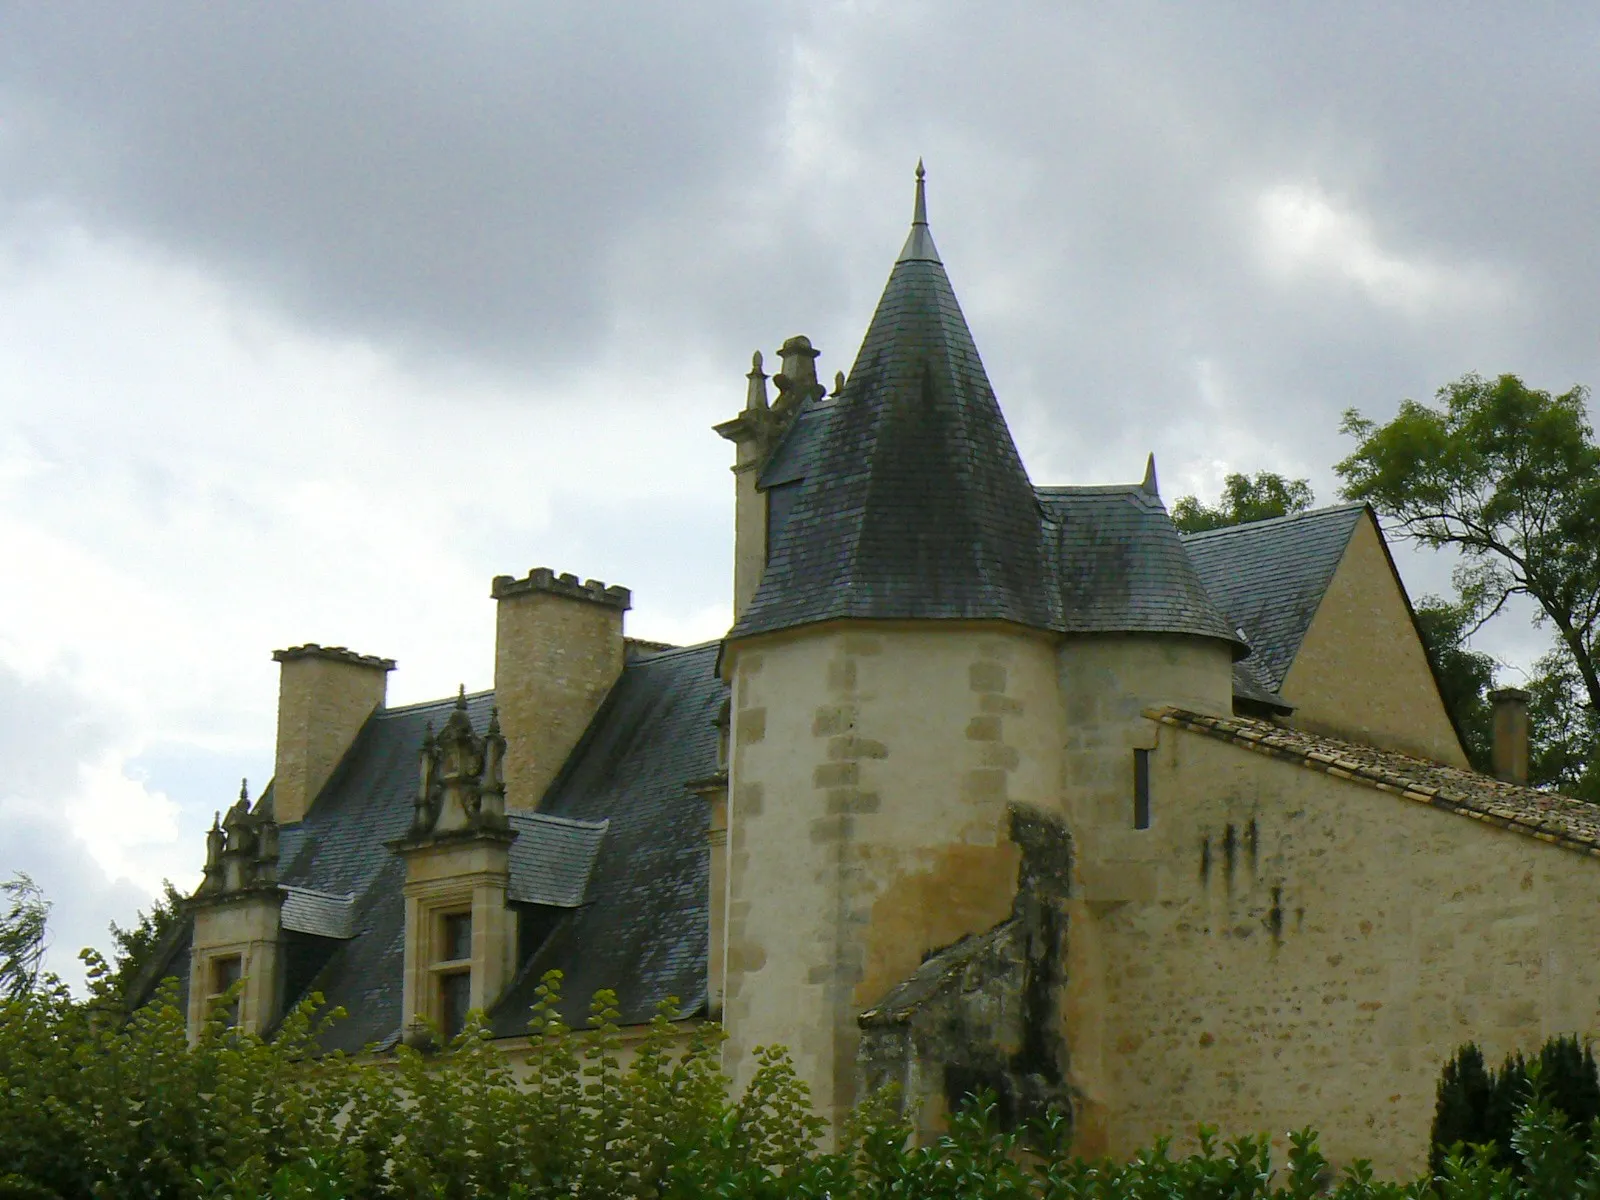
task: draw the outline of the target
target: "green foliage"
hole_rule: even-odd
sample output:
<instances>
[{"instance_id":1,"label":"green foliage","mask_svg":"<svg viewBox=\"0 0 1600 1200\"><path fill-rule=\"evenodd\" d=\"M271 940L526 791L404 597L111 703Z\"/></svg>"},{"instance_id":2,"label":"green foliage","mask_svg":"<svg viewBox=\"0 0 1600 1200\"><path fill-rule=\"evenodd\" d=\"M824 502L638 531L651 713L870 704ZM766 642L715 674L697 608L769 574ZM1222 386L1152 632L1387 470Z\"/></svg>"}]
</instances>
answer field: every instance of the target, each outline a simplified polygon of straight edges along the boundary
<instances>
[{"instance_id":1,"label":"green foliage","mask_svg":"<svg viewBox=\"0 0 1600 1200\"><path fill-rule=\"evenodd\" d=\"M115 992L127 1002L133 999L129 991L141 981L141 976L154 965L154 958L167 935L182 922L184 897L169 880L163 880L163 893L148 910L139 912L135 924L125 929L113 922L110 927L115 949L110 983Z\"/></svg>"},{"instance_id":2,"label":"green foliage","mask_svg":"<svg viewBox=\"0 0 1600 1200\"><path fill-rule=\"evenodd\" d=\"M0 995L14 1000L35 989L46 946L47 920L50 904L38 887L26 873L20 873L0 885L0 900L6 907L0 914Z\"/></svg>"},{"instance_id":3,"label":"green foliage","mask_svg":"<svg viewBox=\"0 0 1600 1200\"><path fill-rule=\"evenodd\" d=\"M721 1034L714 1026L678 1027L668 1006L643 1031L619 1031L614 996L596 995L587 1031L575 1033L560 1022L559 974L545 977L529 1034L526 1060L513 1069L475 1013L451 1045L433 1053L402 1046L366 1061L317 1052L315 999L293 1012L270 1043L229 1028L223 1018L230 996L190 1046L172 981L149 1004L124 1017L109 967L88 951L92 997L78 1004L53 980L0 1004L0 1198L145 1197L178 1200L546 1200L700 1200L703 1196L757 1200L1297 1200L1329 1195L1340 1200L1531 1200L1537 1197L1600 1197L1592 1136L1581 1135L1579 1107L1600 1107L1591 1060L1571 1042L1520 1069L1531 1099L1509 1127L1506 1148L1440 1158L1437 1179L1402 1184L1380 1181L1359 1161L1335 1179L1310 1130L1290 1133L1287 1160L1277 1165L1264 1135L1224 1141L1202 1128L1197 1152L1179 1157L1163 1141L1126 1164L1071 1156L1067 1120L1058 1113L1022 1131L1001 1128L992 1096L979 1096L952 1117L946 1133L918 1146L891 1093L872 1097L847 1120L835 1152L821 1149L824 1126L782 1050L758 1050L748 1087L735 1095L719 1064Z\"/></svg>"},{"instance_id":4,"label":"green foliage","mask_svg":"<svg viewBox=\"0 0 1600 1200\"><path fill-rule=\"evenodd\" d=\"M1307 479L1287 480L1280 475L1264 470L1253 477L1242 474L1229 474L1225 479L1222 497L1215 508L1207 506L1194 496L1183 496L1174 504L1171 514L1174 523L1180 531L1190 533L1264 520L1299 513L1309 508L1315 499Z\"/></svg>"},{"instance_id":5,"label":"green foliage","mask_svg":"<svg viewBox=\"0 0 1600 1200\"><path fill-rule=\"evenodd\" d=\"M1594 803L1600 803L1600 711L1585 703L1583 685L1571 657L1559 648L1541 658L1535 668L1535 676L1529 684L1531 737L1530 756L1530 781Z\"/></svg>"},{"instance_id":6,"label":"green foliage","mask_svg":"<svg viewBox=\"0 0 1600 1200\"><path fill-rule=\"evenodd\" d=\"M1464 557L1455 577L1461 600L1480 622L1496 614L1511 596L1528 595L1554 627L1591 710L1600 706L1600 456L1587 415L1588 392L1580 386L1558 396L1528 387L1512 374L1490 379L1470 374L1439 390L1437 407L1406 400L1394 418L1382 426L1349 409L1342 430L1359 441L1356 451L1337 465L1347 498L1369 501L1407 537L1432 548L1453 547Z\"/></svg>"},{"instance_id":7,"label":"green foliage","mask_svg":"<svg viewBox=\"0 0 1600 1200\"><path fill-rule=\"evenodd\" d=\"M1468 649L1466 642L1478 623L1470 605L1445 601L1437 596L1425 595L1415 606L1418 629L1440 685L1441 696L1461 733L1469 761L1475 769L1489 774L1492 770L1493 716L1487 693L1494 686L1495 660L1489 655Z\"/></svg>"},{"instance_id":8,"label":"green foliage","mask_svg":"<svg viewBox=\"0 0 1600 1200\"><path fill-rule=\"evenodd\" d=\"M1499 1071L1487 1069L1481 1050L1474 1044L1463 1045L1443 1069L1437 1091L1436 1109L1430 1137L1430 1165L1435 1173L1441 1172L1449 1155L1470 1146L1486 1149L1485 1160L1516 1171L1523 1155L1515 1148L1521 1114L1537 1089L1540 1103L1563 1120L1570 1129L1585 1129L1600 1116L1600 1078L1592 1052L1573 1037L1556 1037L1546 1042L1532 1063L1519 1054L1507 1057Z\"/></svg>"}]
</instances>

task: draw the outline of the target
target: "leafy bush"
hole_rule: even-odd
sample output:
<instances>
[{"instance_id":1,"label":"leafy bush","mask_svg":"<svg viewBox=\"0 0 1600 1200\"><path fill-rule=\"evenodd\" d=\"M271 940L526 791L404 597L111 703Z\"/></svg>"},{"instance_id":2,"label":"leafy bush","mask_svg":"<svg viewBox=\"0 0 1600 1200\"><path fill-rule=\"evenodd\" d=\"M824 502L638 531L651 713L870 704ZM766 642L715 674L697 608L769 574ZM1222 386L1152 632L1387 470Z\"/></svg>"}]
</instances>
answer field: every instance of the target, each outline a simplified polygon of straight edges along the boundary
<instances>
[{"instance_id":1,"label":"leafy bush","mask_svg":"<svg viewBox=\"0 0 1600 1200\"><path fill-rule=\"evenodd\" d=\"M1543 1096L1552 1109L1561 1114L1571 1128L1586 1129L1600 1114L1600 1076L1592 1052L1571 1036L1549 1039L1531 1064L1520 1054L1508 1056L1498 1072L1489 1070L1477 1045L1468 1043L1444 1067L1438 1088L1435 1115L1430 1136L1430 1168L1437 1174L1454 1147L1483 1146L1493 1148L1493 1161L1508 1167L1519 1163L1513 1144L1520 1110L1530 1097L1533 1078L1537 1078Z\"/></svg>"},{"instance_id":2,"label":"leafy bush","mask_svg":"<svg viewBox=\"0 0 1600 1200\"><path fill-rule=\"evenodd\" d=\"M1592 1147L1547 1095L1538 1063L1525 1070L1534 1087L1511 1132L1511 1166L1490 1151L1443 1160L1436 1180L1401 1184L1376 1181L1359 1162L1335 1182L1310 1130L1292 1134L1287 1162L1276 1170L1264 1136L1222 1142L1203 1129L1198 1153L1176 1158L1164 1142L1129 1163L1087 1162L1069 1155L1066 1119L1055 1116L1022 1132L1000 1130L992 1098L980 1097L952 1117L949 1131L930 1145L915 1146L890 1094L873 1097L853 1115L835 1153L818 1149L823 1126L782 1050L761 1050L750 1085L734 1096L719 1066L719 1031L703 1025L685 1037L663 1010L625 1063L610 995L597 996L588 1032L574 1035L557 1018L559 976L546 977L525 1067L514 1070L476 1019L446 1050L430 1055L404 1046L371 1062L315 1053L318 1022L310 1003L293 1012L271 1042L236 1033L217 1016L190 1047L172 983L126 1021L104 963L94 966L95 997L82 1005L54 984L0 1003L0 1198L140 1197L191 1200L362 1200L384 1198L531 1200L553 1197L697 1200L702 1197L840 1200L1303 1200L1328 1194L1342 1200L1523 1200L1599 1196Z\"/></svg>"}]
</instances>

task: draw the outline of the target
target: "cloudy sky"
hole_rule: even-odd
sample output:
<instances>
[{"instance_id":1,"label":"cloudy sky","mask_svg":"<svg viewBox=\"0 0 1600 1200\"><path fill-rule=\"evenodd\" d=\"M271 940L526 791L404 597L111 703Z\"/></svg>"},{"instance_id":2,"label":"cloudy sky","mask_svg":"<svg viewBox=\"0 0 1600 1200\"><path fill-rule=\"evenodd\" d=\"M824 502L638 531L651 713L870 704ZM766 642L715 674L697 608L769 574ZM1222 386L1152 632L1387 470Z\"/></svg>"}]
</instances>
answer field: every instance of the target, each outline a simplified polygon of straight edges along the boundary
<instances>
[{"instance_id":1,"label":"cloudy sky","mask_svg":"<svg viewBox=\"0 0 1600 1200\"><path fill-rule=\"evenodd\" d=\"M132 3L0 4L0 878L29 870L55 900L52 966L76 979L75 951L142 907L164 876L192 887L212 811L271 774L276 648L313 639L398 658L390 698L401 703L491 683L493 575L546 565L631 586L633 634L679 642L717 637L730 619L730 450L708 428L739 408L750 354L803 331L821 348L824 378L848 366L909 220L912 166L926 157L935 235L1029 469L1043 483L1132 480L1155 450L1166 495L1214 495L1227 471L1268 468L1311 479L1320 499L1335 500L1339 413L1352 404L1380 417L1467 371L1513 371L1544 388L1599 382L1600 21L1579 5L696 3ZM1481 639L1515 670L1543 647L1519 616ZM1449 565L1414 554L1401 561L1415 593L1443 586Z\"/></svg>"}]
</instances>

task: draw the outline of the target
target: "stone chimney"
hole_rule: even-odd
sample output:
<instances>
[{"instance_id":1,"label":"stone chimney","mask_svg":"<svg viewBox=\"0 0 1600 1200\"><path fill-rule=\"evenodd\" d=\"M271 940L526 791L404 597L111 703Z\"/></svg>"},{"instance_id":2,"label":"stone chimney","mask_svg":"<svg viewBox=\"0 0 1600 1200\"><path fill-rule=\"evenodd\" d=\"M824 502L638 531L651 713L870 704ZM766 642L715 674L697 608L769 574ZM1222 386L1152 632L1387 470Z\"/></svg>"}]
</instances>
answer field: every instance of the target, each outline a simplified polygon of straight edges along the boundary
<instances>
[{"instance_id":1,"label":"stone chimney","mask_svg":"<svg viewBox=\"0 0 1600 1200\"><path fill-rule=\"evenodd\" d=\"M632 603L629 589L592 580L580 583L575 575L556 575L548 568L537 568L521 579L501 575L493 580L491 594L497 602L495 689L500 724L505 740L505 805L512 809L534 810L622 670L625 654L623 616Z\"/></svg>"},{"instance_id":2,"label":"stone chimney","mask_svg":"<svg viewBox=\"0 0 1600 1200\"><path fill-rule=\"evenodd\" d=\"M1492 767L1496 778L1512 783L1526 784L1528 780L1530 749L1529 693L1520 689L1506 688L1489 692L1493 715Z\"/></svg>"},{"instance_id":3,"label":"stone chimney","mask_svg":"<svg viewBox=\"0 0 1600 1200\"><path fill-rule=\"evenodd\" d=\"M340 646L326 647L311 643L273 652L273 659L281 665L274 781L272 787L274 815L280 826L300 822L370 715L385 706L387 674L395 668L394 660L358 654Z\"/></svg>"},{"instance_id":4,"label":"stone chimney","mask_svg":"<svg viewBox=\"0 0 1600 1200\"><path fill-rule=\"evenodd\" d=\"M761 352L753 354L744 410L736 418L715 426L715 432L736 445L736 460L732 469L736 484L734 591L734 617L736 621L755 594L763 575L768 551L767 505L765 497L756 487L759 474L797 410L810 398L823 396L825 390L817 382L815 361L819 354L804 335L789 338L780 349L781 371L773 378L779 396L769 405Z\"/></svg>"}]
</instances>

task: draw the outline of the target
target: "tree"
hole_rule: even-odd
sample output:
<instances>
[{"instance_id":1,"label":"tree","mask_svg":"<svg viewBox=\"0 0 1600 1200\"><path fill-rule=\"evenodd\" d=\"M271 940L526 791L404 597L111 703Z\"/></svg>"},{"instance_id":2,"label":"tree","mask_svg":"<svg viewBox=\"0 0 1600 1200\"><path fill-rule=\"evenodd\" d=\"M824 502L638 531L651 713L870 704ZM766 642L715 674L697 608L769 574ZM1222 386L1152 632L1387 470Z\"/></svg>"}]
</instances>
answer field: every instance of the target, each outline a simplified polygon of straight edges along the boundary
<instances>
[{"instance_id":1,"label":"tree","mask_svg":"<svg viewBox=\"0 0 1600 1200\"><path fill-rule=\"evenodd\" d=\"M110 928L115 948L110 980L111 986L117 997L126 1005L133 999L130 992L147 968L151 967L156 953L169 933L180 924L183 911L184 897L169 880L163 880L163 893L149 909L138 913L136 923L125 929L112 922Z\"/></svg>"},{"instance_id":2,"label":"tree","mask_svg":"<svg viewBox=\"0 0 1600 1200\"><path fill-rule=\"evenodd\" d=\"M15 1000L33 991L37 984L47 943L47 921L50 904L39 888L27 874L20 872L10 880L0 884L0 896L8 906L0 918L0 995Z\"/></svg>"},{"instance_id":3,"label":"tree","mask_svg":"<svg viewBox=\"0 0 1600 1200\"><path fill-rule=\"evenodd\" d=\"M1582 685L1569 656L1555 650L1539 659L1529 686L1531 738L1529 772L1530 782L1600 804L1600 721L1594 708L1584 703Z\"/></svg>"},{"instance_id":4,"label":"tree","mask_svg":"<svg viewBox=\"0 0 1600 1200\"><path fill-rule=\"evenodd\" d=\"M1472 606L1449 602L1432 595L1424 595L1415 606L1418 630L1438 681L1442 699L1460 731L1468 759L1474 769L1487 773L1492 771L1493 717L1488 692L1494 685L1495 661L1490 655L1468 649L1465 642L1475 624Z\"/></svg>"},{"instance_id":5,"label":"tree","mask_svg":"<svg viewBox=\"0 0 1600 1200\"><path fill-rule=\"evenodd\" d=\"M1248 523L1299 513L1309 508L1315 499L1307 479L1289 480L1275 473L1263 471L1253 477L1237 473L1226 476L1222 496L1217 507L1208 507L1195 496L1183 496L1175 504L1171 513L1173 522L1181 532L1191 533Z\"/></svg>"},{"instance_id":6,"label":"tree","mask_svg":"<svg viewBox=\"0 0 1600 1200\"><path fill-rule=\"evenodd\" d=\"M1337 465L1347 498L1369 502L1406 537L1430 548L1454 547L1464 558L1456 573L1456 587L1479 625L1497 613L1513 595L1530 596L1557 631L1560 651L1578 676L1590 710L1600 708L1600 456L1586 412L1587 390L1578 386L1559 396L1528 387L1513 374L1489 380L1471 373L1439 390L1436 408L1406 399L1395 418L1381 426L1352 409L1345 412L1342 431L1360 440L1356 451Z\"/></svg>"}]
</instances>

